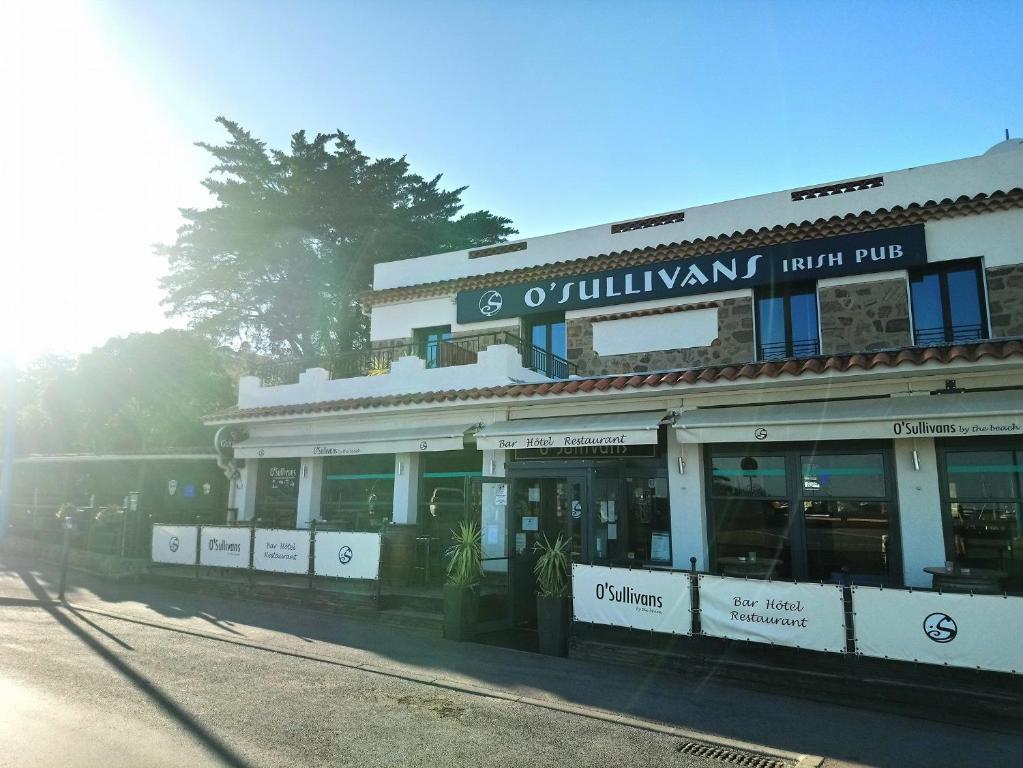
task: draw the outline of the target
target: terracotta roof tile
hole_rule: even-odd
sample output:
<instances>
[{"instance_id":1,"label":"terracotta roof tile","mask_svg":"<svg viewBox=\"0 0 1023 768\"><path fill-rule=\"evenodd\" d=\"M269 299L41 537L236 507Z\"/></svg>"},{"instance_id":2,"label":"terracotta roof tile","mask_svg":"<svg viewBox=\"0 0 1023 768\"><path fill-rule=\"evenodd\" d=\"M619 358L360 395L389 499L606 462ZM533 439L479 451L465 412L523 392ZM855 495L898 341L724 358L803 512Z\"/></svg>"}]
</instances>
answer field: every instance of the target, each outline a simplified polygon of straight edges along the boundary
<instances>
[{"instance_id":1,"label":"terracotta roof tile","mask_svg":"<svg viewBox=\"0 0 1023 768\"><path fill-rule=\"evenodd\" d=\"M918 366L930 362L949 363L957 361L974 362L987 358L998 360L1023 356L1023 337L968 344L906 348L897 350L812 357L808 358L684 369L640 374L611 375L533 384L502 385L497 387L439 391L387 396L365 397L323 402L243 409L233 408L207 416L209 421L236 420L318 413L328 413L407 404L570 394L581 392L669 387L703 382L772 379L784 374L795 376L880 368L894 368L906 365Z\"/></svg>"},{"instance_id":2,"label":"terracotta roof tile","mask_svg":"<svg viewBox=\"0 0 1023 768\"><path fill-rule=\"evenodd\" d=\"M423 284L370 291L361 296L364 306L426 298L514 283L584 274L611 269L644 265L667 259L710 255L789 242L883 229L991 211L1006 210L1023 207L1023 188L1016 187L1010 190L924 202L847 214L826 219L805 220L801 223L751 229L646 248L610 252L569 260Z\"/></svg>"}]
</instances>

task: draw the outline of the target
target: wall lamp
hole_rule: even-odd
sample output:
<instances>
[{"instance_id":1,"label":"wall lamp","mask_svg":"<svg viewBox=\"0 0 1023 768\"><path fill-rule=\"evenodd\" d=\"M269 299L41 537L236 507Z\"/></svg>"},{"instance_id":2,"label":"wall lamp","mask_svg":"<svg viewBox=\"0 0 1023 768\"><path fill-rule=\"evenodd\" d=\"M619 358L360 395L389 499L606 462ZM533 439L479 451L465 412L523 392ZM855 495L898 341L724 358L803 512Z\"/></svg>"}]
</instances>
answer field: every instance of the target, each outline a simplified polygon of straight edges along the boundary
<instances>
[{"instance_id":1,"label":"wall lamp","mask_svg":"<svg viewBox=\"0 0 1023 768\"><path fill-rule=\"evenodd\" d=\"M920 464L918 451L915 449L913 449L912 454L914 468L917 472L920 470Z\"/></svg>"},{"instance_id":2,"label":"wall lamp","mask_svg":"<svg viewBox=\"0 0 1023 768\"><path fill-rule=\"evenodd\" d=\"M680 455L678 458L678 466L679 474L685 474L685 469L686 463L684 457Z\"/></svg>"}]
</instances>

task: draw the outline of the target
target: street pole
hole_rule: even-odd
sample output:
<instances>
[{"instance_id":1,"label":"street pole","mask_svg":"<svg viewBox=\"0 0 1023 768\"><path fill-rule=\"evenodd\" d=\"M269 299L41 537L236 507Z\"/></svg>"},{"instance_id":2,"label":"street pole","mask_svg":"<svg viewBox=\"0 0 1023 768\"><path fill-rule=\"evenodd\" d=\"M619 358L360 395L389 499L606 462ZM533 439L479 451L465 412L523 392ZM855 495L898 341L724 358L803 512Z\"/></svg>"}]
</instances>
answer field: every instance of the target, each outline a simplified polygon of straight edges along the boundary
<instances>
[{"instance_id":1,"label":"street pole","mask_svg":"<svg viewBox=\"0 0 1023 768\"><path fill-rule=\"evenodd\" d=\"M74 519L69 513L64 519L63 542L63 547L58 600L65 603L65 595L67 580L68 563L69 559L70 539L71 530L74 523Z\"/></svg>"},{"instance_id":2,"label":"street pole","mask_svg":"<svg viewBox=\"0 0 1023 768\"><path fill-rule=\"evenodd\" d=\"M6 362L6 371L4 391L6 400L2 454L2 467L0 467L0 542L2 542L7 532L11 502L13 495L12 491L14 464L15 439L17 419L16 371L13 351Z\"/></svg>"}]
</instances>

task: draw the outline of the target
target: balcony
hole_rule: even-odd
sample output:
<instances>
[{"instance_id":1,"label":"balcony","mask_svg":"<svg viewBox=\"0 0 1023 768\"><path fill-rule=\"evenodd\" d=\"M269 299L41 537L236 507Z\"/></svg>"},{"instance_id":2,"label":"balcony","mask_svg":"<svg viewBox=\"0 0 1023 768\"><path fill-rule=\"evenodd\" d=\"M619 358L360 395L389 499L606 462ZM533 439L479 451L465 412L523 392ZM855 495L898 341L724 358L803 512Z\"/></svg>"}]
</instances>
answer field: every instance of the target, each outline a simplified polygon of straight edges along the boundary
<instances>
[{"instance_id":1,"label":"balcony","mask_svg":"<svg viewBox=\"0 0 1023 768\"><path fill-rule=\"evenodd\" d=\"M918 346L933 346L954 343L969 343L981 341L986 338L985 327L981 324L959 324L955 325L914 329L914 343Z\"/></svg>"},{"instance_id":2,"label":"balcony","mask_svg":"<svg viewBox=\"0 0 1023 768\"><path fill-rule=\"evenodd\" d=\"M477 364L479 353L494 345L509 345L517 350L523 367L551 379L566 379L577 372L576 366L565 359L539 347L527 343L517 335L502 331L464 336L455 339L425 344L402 343L379 346L372 349L338 355L329 360L313 359L297 359L273 361L258 361L249 366L248 375L259 378L262 386L267 387L296 384L302 371L313 368L321 368L329 371L329 380L336 380L385 375L390 373L392 365L401 358L416 357L424 361L427 370Z\"/></svg>"}]
</instances>

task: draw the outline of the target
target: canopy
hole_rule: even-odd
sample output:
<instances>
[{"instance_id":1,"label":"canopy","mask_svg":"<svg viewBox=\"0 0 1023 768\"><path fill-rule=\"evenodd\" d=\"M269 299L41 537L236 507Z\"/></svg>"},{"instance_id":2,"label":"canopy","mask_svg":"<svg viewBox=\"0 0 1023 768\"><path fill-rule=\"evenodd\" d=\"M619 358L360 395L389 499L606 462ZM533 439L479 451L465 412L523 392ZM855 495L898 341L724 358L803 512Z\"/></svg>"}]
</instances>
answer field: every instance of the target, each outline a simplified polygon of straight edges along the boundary
<instances>
[{"instance_id":1,"label":"canopy","mask_svg":"<svg viewBox=\"0 0 1023 768\"><path fill-rule=\"evenodd\" d=\"M499 422L486 426L476 434L477 448L482 449L515 449L596 447L605 446L657 444L657 426L663 421L667 414L663 411L651 412L602 414L566 417L526 419Z\"/></svg>"},{"instance_id":2,"label":"canopy","mask_svg":"<svg viewBox=\"0 0 1023 768\"><path fill-rule=\"evenodd\" d=\"M891 439L1012 435L1023 434L1023 391L1005 391L912 395L862 399L753 406L696 409L679 413L674 424L679 441L686 443L839 440L844 439Z\"/></svg>"},{"instance_id":3,"label":"canopy","mask_svg":"<svg viewBox=\"0 0 1023 768\"><path fill-rule=\"evenodd\" d=\"M299 431L294 434L265 436L255 435L246 441L235 444L235 458L269 458L314 457L461 450L464 444L464 434L476 424L438 425L382 429L364 426L358 431L314 435Z\"/></svg>"}]
</instances>

